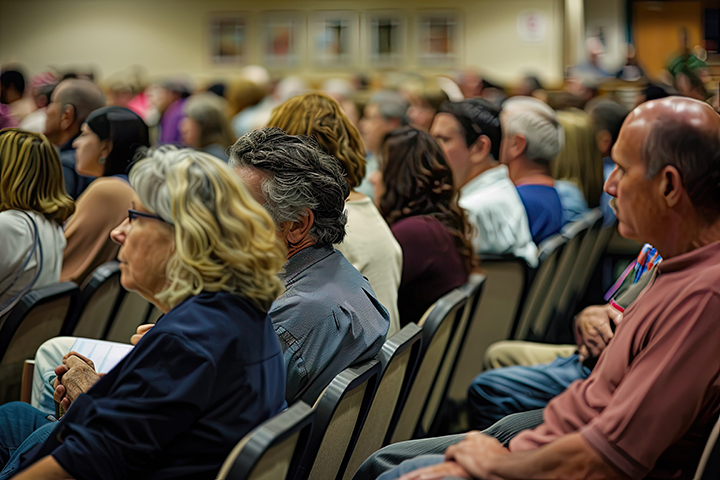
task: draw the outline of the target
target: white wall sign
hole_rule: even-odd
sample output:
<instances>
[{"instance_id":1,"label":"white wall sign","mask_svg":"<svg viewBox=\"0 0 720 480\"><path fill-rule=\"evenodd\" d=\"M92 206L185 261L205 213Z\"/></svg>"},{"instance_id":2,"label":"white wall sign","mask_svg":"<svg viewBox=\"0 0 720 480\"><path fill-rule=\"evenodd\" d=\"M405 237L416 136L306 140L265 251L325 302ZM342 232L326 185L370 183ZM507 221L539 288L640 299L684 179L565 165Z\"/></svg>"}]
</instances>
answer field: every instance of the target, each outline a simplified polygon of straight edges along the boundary
<instances>
[{"instance_id":1,"label":"white wall sign","mask_svg":"<svg viewBox=\"0 0 720 480\"><path fill-rule=\"evenodd\" d=\"M524 42L531 43L540 43L546 41L547 27L547 18L544 12L533 10L527 10L519 13L517 17L517 29L519 38Z\"/></svg>"}]
</instances>

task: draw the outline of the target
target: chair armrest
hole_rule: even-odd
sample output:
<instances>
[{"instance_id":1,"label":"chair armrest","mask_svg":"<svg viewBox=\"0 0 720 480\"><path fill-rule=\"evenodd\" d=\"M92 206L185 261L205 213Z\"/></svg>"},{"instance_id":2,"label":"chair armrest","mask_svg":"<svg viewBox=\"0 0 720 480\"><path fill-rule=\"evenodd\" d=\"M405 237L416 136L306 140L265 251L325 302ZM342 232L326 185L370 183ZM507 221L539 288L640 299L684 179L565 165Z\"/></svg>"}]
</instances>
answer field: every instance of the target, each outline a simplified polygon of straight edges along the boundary
<instances>
[{"instance_id":1,"label":"chair armrest","mask_svg":"<svg viewBox=\"0 0 720 480\"><path fill-rule=\"evenodd\" d=\"M21 392L20 401L27 403L31 403L33 376L35 364L35 360L26 359L23 366L22 376L21 383Z\"/></svg>"}]
</instances>

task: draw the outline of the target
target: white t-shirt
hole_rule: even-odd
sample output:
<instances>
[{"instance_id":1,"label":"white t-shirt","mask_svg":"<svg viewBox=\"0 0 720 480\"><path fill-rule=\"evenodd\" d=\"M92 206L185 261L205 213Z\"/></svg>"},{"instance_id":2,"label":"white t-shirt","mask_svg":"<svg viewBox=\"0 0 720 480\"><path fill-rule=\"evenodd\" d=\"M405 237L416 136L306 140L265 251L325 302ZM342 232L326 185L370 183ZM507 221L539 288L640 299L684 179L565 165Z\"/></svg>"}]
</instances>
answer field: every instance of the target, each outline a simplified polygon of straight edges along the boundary
<instances>
[{"instance_id":1,"label":"white t-shirt","mask_svg":"<svg viewBox=\"0 0 720 480\"><path fill-rule=\"evenodd\" d=\"M368 280L381 304L387 309L390 317L390 325L387 338L391 337L400 327L397 303L398 291L402 273L402 250L386 222L370 198L366 197L360 200L346 202L348 217L346 229L347 233L343 242L335 246L358 271Z\"/></svg>"},{"instance_id":2,"label":"white t-shirt","mask_svg":"<svg viewBox=\"0 0 720 480\"><path fill-rule=\"evenodd\" d=\"M0 211L0 308L4 307L15 295L23 290L32 280L36 274L40 257L37 249L32 255L23 272L15 282L12 281L24 262L34 243L34 232L32 224L24 213L17 210ZM62 264L63 254L66 245L66 241L61 226L40 214L33 212L27 212L37 225L40 244L43 256L43 263L40 275L32 288L37 288L51 285L59 282Z\"/></svg>"}]
</instances>

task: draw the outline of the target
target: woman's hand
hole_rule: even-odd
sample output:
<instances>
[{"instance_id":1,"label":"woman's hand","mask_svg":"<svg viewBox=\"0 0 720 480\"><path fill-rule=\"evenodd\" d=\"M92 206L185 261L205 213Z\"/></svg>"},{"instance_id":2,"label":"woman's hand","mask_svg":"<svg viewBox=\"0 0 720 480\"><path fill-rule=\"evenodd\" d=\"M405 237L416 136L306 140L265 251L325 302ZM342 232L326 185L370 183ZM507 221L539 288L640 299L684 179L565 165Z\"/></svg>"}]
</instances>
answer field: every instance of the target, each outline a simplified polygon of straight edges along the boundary
<instances>
[{"instance_id":1,"label":"woman's hand","mask_svg":"<svg viewBox=\"0 0 720 480\"><path fill-rule=\"evenodd\" d=\"M154 325L155 324L142 324L144 325L140 325L137 329L137 333L133 335L132 336L130 342L132 345L136 345L139 341Z\"/></svg>"}]
</instances>

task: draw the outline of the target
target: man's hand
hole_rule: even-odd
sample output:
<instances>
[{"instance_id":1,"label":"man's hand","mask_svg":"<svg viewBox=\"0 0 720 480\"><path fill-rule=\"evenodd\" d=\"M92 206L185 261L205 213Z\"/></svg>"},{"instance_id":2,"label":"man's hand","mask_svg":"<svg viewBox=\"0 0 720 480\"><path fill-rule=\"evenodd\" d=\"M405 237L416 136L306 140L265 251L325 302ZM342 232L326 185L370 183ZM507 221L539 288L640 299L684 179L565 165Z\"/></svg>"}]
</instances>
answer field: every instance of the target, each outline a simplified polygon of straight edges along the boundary
<instances>
[{"instance_id":1,"label":"man's hand","mask_svg":"<svg viewBox=\"0 0 720 480\"><path fill-rule=\"evenodd\" d=\"M455 462L448 461L443 463L419 469L401 476L399 480L440 480L446 477L452 477L471 478L467 472Z\"/></svg>"},{"instance_id":2,"label":"man's hand","mask_svg":"<svg viewBox=\"0 0 720 480\"><path fill-rule=\"evenodd\" d=\"M130 342L132 345L136 345L139 341L154 325L155 324L142 324L144 325L140 325L137 329L137 333L133 335L132 336Z\"/></svg>"},{"instance_id":3,"label":"man's hand","mask_svg":"<svg viewBox=\"0 0 720 480\"><path fill-rule=\"evenodd\" d=\"M67 411L72 403L79 395L88 391L101 377L95 372L93 362L81 355L71 352L63 358L63 364L56 368L55 372L58 377L55 382L55 391L53 396L55 401L61 404L63 408Z\"/></svg>"},{"instance_id":4,"label":"man's hand","mask_svg":"<svg viewBox=\"0 0 720 480\"><path fill-rule=\"evenodd\" d=\"M611 326L611 321L617 325L622 321L622 313L610 305L592 306L586 308L575 317L575 327L578 339L580 358L581 361L591 358L598 358L614 335Z\"/></svg>"},{"instance_id":5,"label":"man's hand","mask_svg":"<svg viewBox=\"0 0 720 480\"><path fill-rule=\"evenodd\" d=\"M506 455L510 453L496 438L477 432L469 432L465 439L458 443L449 447L446 451L445 456L447 461L453 461L469 473L472 478L485 479L492 479L491 473L489 468L494 458L498 456Z\"/></svg>"}]
</instances>

